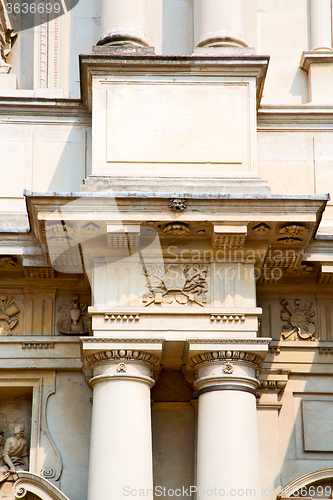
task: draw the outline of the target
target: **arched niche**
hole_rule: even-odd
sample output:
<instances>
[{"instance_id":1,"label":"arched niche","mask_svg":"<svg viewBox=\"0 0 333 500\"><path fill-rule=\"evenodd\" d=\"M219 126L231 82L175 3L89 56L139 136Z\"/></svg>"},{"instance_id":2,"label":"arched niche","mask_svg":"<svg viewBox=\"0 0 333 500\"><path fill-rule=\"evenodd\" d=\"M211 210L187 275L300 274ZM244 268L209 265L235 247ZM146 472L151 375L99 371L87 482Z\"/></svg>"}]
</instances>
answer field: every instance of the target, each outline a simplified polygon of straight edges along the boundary
<instances>
[{"instance_id":1,"label":"arched niche","mask_svg":"<svg viewBox=\"0 0 333 500\"><path fill-rule=\"evenodd\" d=\"M311 498L332 498L333 484L333 468L329 468L308 473L299 477L291 482L282 489L281 494L276 497L280 500L283 500L291 498L301 498L305 500Z\"/></svg>"},{"instance_id":2,"label":"arched niche","mask_svg":"<svg viewBox=\"0 0 333 500\"><path fill-rule=\"evenodd\" d=\"M29 472L18 472L17 474L19 478L13 485L13 493L15 499L34 500L69 500L67 496L63 493L48 480L36 474Z\"/></svg>"}]
</instances>

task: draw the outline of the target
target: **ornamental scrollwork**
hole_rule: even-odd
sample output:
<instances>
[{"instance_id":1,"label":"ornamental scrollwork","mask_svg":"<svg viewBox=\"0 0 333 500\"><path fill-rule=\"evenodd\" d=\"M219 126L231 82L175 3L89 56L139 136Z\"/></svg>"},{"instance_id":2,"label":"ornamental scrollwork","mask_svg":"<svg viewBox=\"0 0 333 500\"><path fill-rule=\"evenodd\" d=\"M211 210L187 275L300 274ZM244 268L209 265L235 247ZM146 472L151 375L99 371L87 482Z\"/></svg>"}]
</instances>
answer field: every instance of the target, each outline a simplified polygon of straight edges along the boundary
<instances>
[{"instance_id":1,"label":"ornamental scrollwork","mask_svg":"<svg viewBox=\"0 0 333 500\"><path fill-rule=\"evenodd\" d=\"M125 361L137 362L145 362L153 366L157 365L159 361L159 358L153 354L141 351L120 349L121 350L108 350L95 353L86 356L85 361L86 365L92 368L97 364L112 361L118 362L117 371L120 372L125 372L127 368L126 367Z\"/></svg>"},{"instance_id":2,"label":"ornamental scrollwork","mask_svg":"<svg viewBox=\"0 0 333 500\"><path fill-rule=\"evenodd\" d=\"M143 272L147 280L147 286L149 289L149 293L145 294L142 301L146 307L152 304L170 304L175 302L184 305L190 303L199 305L203 307L207 302L206 294L210 288L207 281L208 273L208 266L201 264L185 265L181 266L171 265L166 271L163 265L148 264L143 268Z\"/></svg>"},{"instance_id":3,"label":"ornamental scrollwork","mask_svg":"<svg viewBox=\"0 0 333 500\"><path fill-rule=\"evenodd\" d=\"M283 340L315 340L314 336L316 331L314 319L315 313L312 302L309 306L304 305L302 306L300 300L296 299L294 302L294 309L290 306L287 300L282 300L281 304L283 307L281 311L281 320L287 323L283 326L282 335Z\"/></svg>"}]
</instances>

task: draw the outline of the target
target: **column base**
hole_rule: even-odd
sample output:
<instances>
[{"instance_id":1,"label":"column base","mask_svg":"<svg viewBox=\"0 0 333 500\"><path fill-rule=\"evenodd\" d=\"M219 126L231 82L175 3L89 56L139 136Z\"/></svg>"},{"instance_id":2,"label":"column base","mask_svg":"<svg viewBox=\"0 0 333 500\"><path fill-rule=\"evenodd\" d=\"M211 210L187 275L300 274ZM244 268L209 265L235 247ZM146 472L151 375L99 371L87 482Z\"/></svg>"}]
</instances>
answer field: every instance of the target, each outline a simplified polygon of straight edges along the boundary
<instances>
[{"instance_id":1,"label":"column base","mask_svg":"<svg viewBox=\"0 0 333 500\"><path fill-rule=\"evenodd\" d=\"M329 49L325 50L318 50L303 52L300 63L300 67L304 70L308 72L308 80L309 102L316 104L332 104L333 100L333 51Z\"/></svg>"}]
</instances>

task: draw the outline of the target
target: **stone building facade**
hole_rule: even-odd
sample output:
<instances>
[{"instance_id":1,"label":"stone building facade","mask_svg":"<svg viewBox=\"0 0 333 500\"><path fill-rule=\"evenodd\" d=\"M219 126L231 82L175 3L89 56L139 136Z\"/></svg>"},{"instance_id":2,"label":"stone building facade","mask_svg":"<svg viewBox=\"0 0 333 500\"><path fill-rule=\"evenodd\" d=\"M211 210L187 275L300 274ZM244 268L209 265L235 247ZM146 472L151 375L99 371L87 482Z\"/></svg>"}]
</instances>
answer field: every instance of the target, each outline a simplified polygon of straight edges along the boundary
<instances>
[{"instance_id":1,"label":"stone building facade","mask_svg":"<svg viewBox=\"0 0 333 500\"><path fill-rule=\"evenodd\" d=\"M332 0L40 0L29 3L0 0L0 429L0 497L51 500L120 500L127 497L208 499L212 497L263 498L332 498L333 483L333 206L329 194L333 189L333 85Z\"/></svg>"}]
</instances>

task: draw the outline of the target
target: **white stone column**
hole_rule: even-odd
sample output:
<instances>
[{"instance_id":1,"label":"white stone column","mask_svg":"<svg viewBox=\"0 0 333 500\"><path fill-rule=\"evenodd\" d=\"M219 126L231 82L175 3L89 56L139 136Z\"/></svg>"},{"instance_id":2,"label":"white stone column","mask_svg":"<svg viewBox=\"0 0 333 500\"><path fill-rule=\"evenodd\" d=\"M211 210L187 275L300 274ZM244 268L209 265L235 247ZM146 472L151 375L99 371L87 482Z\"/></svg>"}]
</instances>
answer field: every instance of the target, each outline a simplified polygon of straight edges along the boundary
<instances>
[{"instance_id":1,"label":"white stone column","mask_svg":"<svg viewBox=\"0 0 333 500\"><path fill-rule=\"evenodd\" d=\"M198 27L198 40L197 47L212 46L247 47L244 37L244 0L198 0L197 17L196 24Z\"/></svg>"},{"instance_id":2,"label":"white stone column","mask_svg":"<svg viewBox=\"0 0 333 500\"><path fill-rule=\"evenodd\" d=\"M120 350L109 350L88 355L85 359L85 364L93 370L93 377L90 381L93 391L93 410L92 419L88 493L88 500L103 500L107 498L121 499L128 489L143 490L153 489L151 421L150 388L155 384L152 378L152 367L158 363L158 357L146 352L122 349Z\"/></svg>"},{"instance_id":3,"label":"white stone column","mask_svg":"<svg viewBox=\"0 0 333 500\"><path fill-rule=\"evenodd\" d=\"M310 19L311 41L311 50L332 50L332 0L310 0Z\"/></svg>"},{"instance_id":4,"label":"white stone column","mask_svg":"<svg viewBox=\"0 0 333 500\"><path fill-rule=\"evenodd\" d=\"M122 41L129 42L144 46L148 46L146 38L146 0L102 0L101 7L101 21L102 35L97 45L102 45Z\"/></svg>"},{"instance_id":5,"label":"white stone column","mask_svg":"<svg viewBox=\"0 0 333 500\"><path fill-rule=\"evenodd\" d=\"M200 490L198 498L205 500L223 494L224 497L260 499L262 493L256 408L256 389L258 385L255 373L262 358L256 354L237 351L217 351L204 353L193 357L190 363L197 371L198 377L194 385L199 394L198 411L197 481L197 486Z\"/></svg>"}]
</instances>

